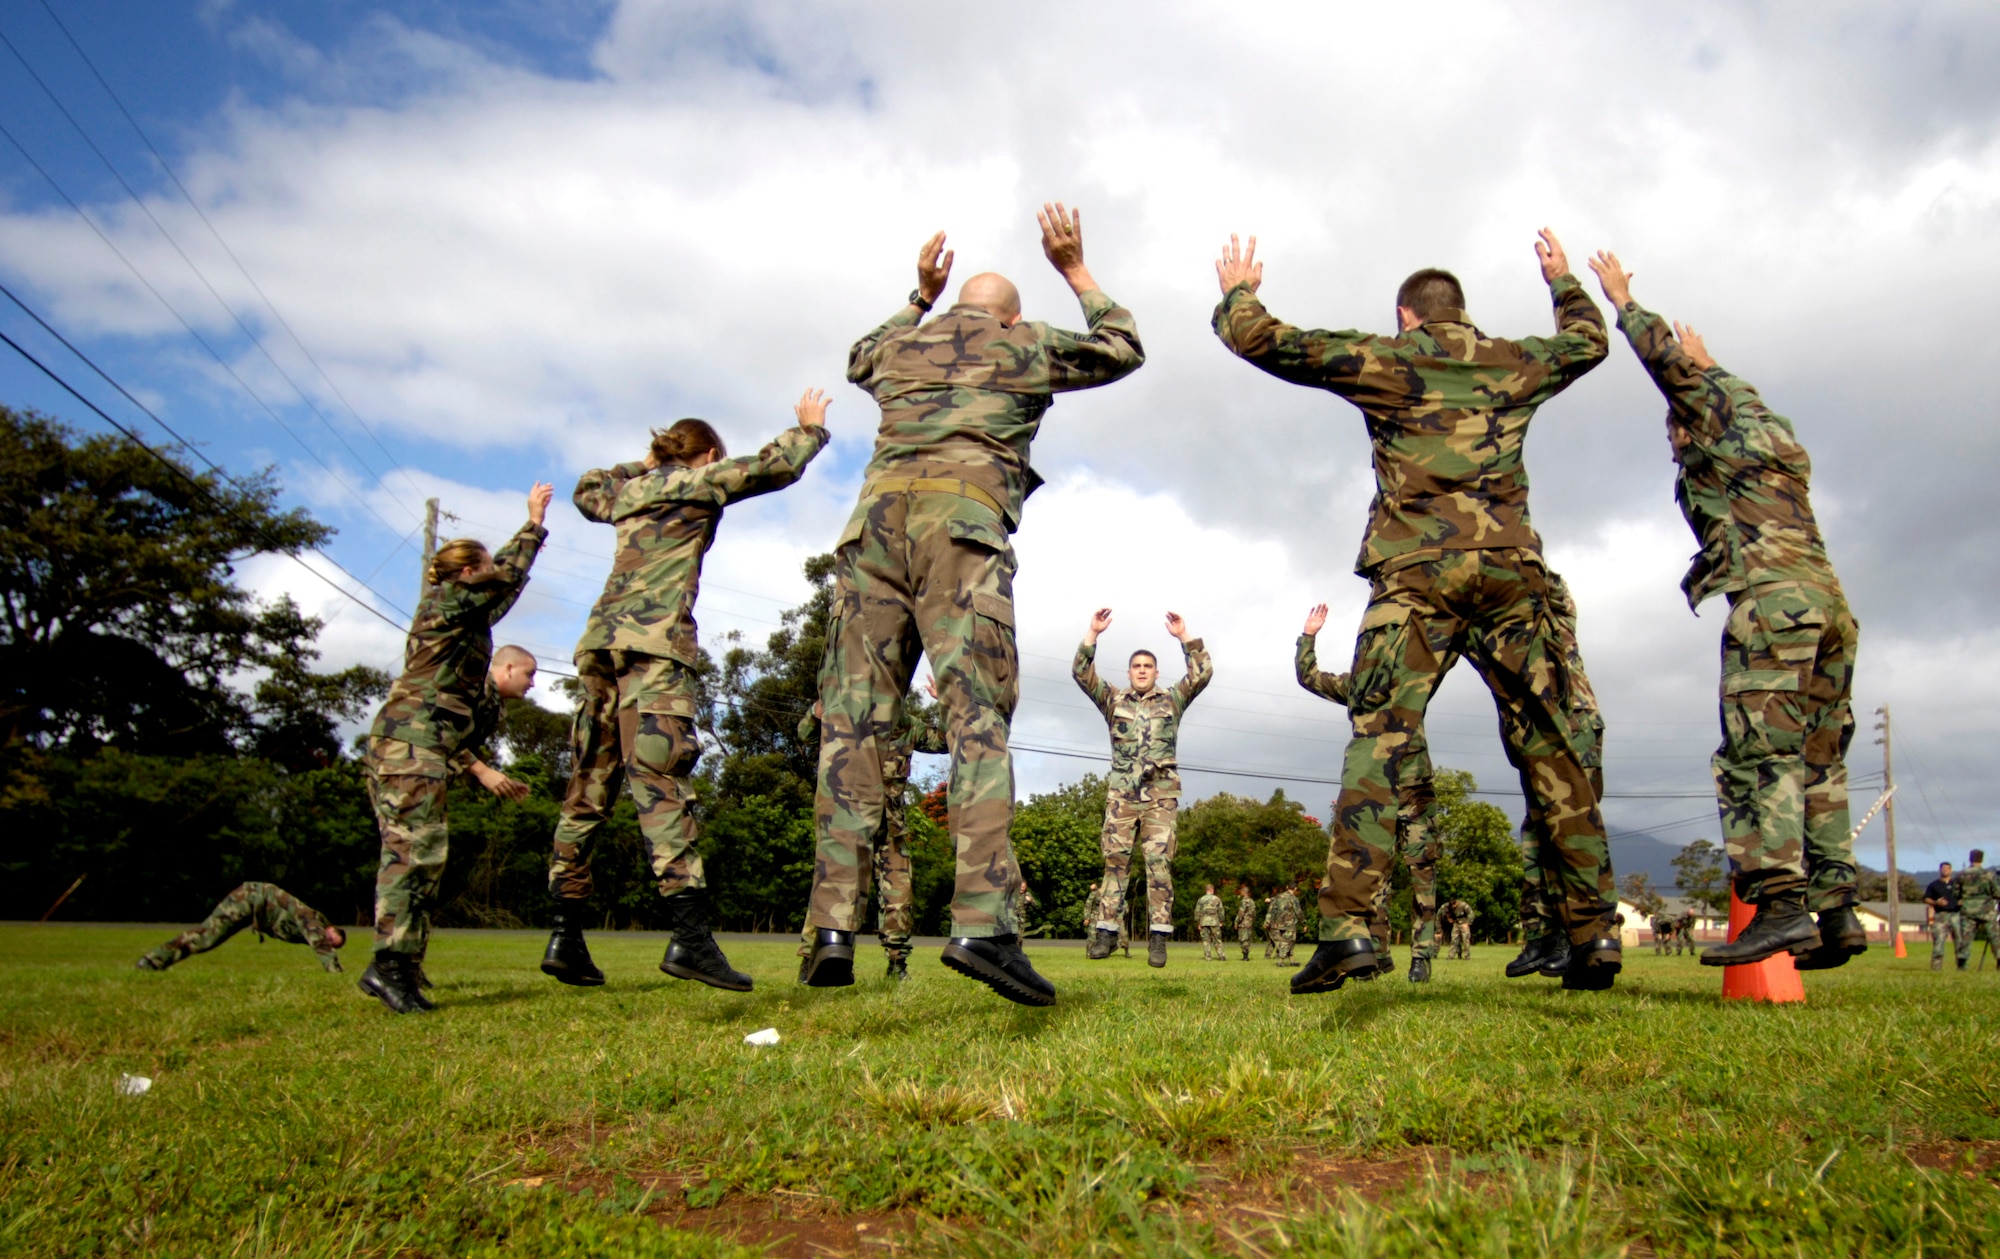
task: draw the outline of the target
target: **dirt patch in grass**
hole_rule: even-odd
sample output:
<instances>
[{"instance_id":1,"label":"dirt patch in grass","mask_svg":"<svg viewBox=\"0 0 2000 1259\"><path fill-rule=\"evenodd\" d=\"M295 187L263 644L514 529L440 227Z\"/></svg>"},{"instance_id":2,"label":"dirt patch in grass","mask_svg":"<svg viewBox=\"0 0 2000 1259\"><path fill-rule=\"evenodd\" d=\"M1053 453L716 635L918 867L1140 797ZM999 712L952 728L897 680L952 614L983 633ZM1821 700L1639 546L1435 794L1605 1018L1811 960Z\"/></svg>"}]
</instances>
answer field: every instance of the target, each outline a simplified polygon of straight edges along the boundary
<instances>
[{"instance_id":1,"label":"dirt patch in grass","mask_svg":"<svg viewBox=\"0 0 2000 1259\"><path fill-rule=\"evenodd\" d=\"M1311 1148L1295 1149L1290 1163L1276 1171L1250 1175L1233 1174L1228 1167L1207 1168L1180 1209L1189 1219L1218 1225L1257 1228L1288 1220L1337 1200L1347 1192L1377 1203L1433 1170L1449 1170L1451 1160L1449 1152L1422 1148L1387 1157L1331 1157Z\"/></svg>"},{"instance_id":2,"label":"dirt patch in grass","mask_svg":"<svg viewBox=\"0 0 2000 1259\"><path fill-rule=\"evenodd\" d=\"M689 1206L687 1189L705 1184L700 1178L669 1174L624 1176L626 1194L635 1183L642 1195L634 1210L661 1225L763 1247L776 1259L825 1259L829 1256L891 1255L906 1245L925 1220L915 1212L845 1213L828 1206L821 1196L780 1190L768 1197L732 1192L711 1206ZM575 1193L608 1198L621 1190L612 1176L595 1174L549 1179L547 1185ZM539 1187L541 1177L514 1182L528 1188Z\"/></svg>"},{"instance_id":3,"label":"dirt patch in grass","mask_svg":"<svg viewBox=\"0 0 2000 1259\"><path fill-rule=\"evenodd\" d=\"M1904 1147L1904 1153L1914 1165L1930 1170L1955 1172L1969 1179L1984 1179L2000 1183L2000 1141L1982 1140L1920 1142Z\"/></svg>"}]
</instances>

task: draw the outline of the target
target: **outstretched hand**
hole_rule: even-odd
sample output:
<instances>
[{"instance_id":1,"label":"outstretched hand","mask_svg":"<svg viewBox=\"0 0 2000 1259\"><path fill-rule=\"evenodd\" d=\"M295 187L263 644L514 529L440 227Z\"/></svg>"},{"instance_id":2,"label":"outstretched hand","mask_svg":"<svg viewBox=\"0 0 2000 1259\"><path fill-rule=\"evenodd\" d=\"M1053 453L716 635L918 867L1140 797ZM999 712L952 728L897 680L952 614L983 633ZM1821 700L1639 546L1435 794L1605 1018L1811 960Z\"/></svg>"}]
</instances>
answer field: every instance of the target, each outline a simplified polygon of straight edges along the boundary
<instances>
[{"instance_id":1,"label":"outstretched hand","mask_svg":"<svg viewBox=\"0 0 2000 1259\"><path fill-rule=\"evenodd\" d=\"M1607 300L1617 307L1621 308L1631 301L1629 286L1633 275L1625 270L1615 254L1607 250L1601 250L1587 261L1589 266L1596 275Z\"/></svg>"},{"instance_id":2,"label":"outstretched hand","mask_svg":"<svg viewBox=\"0 0 2000 1259\"><path fill-rule=\"evenodd\" d=\"M1112 624L1112 608L1105 607L1097 610L1091 618L1085 638L1086 644L1094 645L1098 637Z\"/></svg>"},{"instance_id":3,"label":"outstretched hand","mask_svg":"<svg viewBox=\"0 0 2000 1259\"><path fill-rule=\"evenodd\" d=\"M1674 322L1673 327L1683 351L1698 369L1705 371L1715 366L1715 361L1706 349L1702 336L1690 325Z\"/></svg>"},{"instance_id":4,"label":"outstretched hand","mask_svg":"<svg viewBox=\"0 0 2000 1259\"><path fill-rule=\"evenodd\" d=\"M1080 210L1071 211L1059 202L1045 204L1036 217L1043 237L1041 243L1046 258L1076 293L1081 294L1097 287L1085 264Z\"/></svg>"},{"instance_id":5,"label":"outstretched hand","mask_svg":"<svg viewBox=\"0 0 2000 1259\"><path fill-rule=\"evenodd\" d=\"M1189 633L1188 628L1183 618L1178 613L1170 611L1166 614L1165 625L1168 633L1177 640L1184 642Z\"/></svg>"},{"instance_id":6,"label":"outstretched hand","mask_svg":"<svg viewBox=\"0 0 2000 1259\"><path fill-rule=\"evenodd\" d=\"M527 503L529 520L536 525L542 525L545 519L547 509L552 499L554 488L551 483L536 482L528 495Z\"/></svg>"},{"instance_id":7,"label":"outstretched hand","mask_svg":"<svg viewBox=\"0 0 2000 1259\"><path fill-rule=\"evenodd\" d=\"M1310 609L1306 618L1303 629L1304 634L1310 636L1316 635L1323 627L1328 617L1328 604L1320 603Z\"/></svg>"},{"instance_id":8,"label":"outstretched hand","mask_svg":"<svg viewBox=\"0 0 2000 1259\"><path fill-rule=\"evenodd\" d=\"M510 778L501 772L482 765L477 775L478 779L483 786L493 794L507 800L517 802L527 799L531 793L529 787L525 784Z\"/></svg>"},{"instance_id":9,"label":"outstretched hand","mask_svg":"<svg viewBox=\"0 0 2000 1259\"><path fill-rule=\"evenodd\" d=\"M1539 238L1534 247L1545 281L1552 282L1571 271L1566 255L1561 244L1550 228L1545 227L1538 232Z\"/></svg>"},{"instance_id":10,"label":"outstretched hand","mask_svg":"<svg viewBox=\"0 0 2000 1259\"><path fill-rule=\"evenodd\" d=\"M830 401L824 392L816 388L808 388L795 406L795 415L799 424L805 427L824 427L825 417Z\"/></svg>"},{"instance_id":11,"label":"outstretched hand","mask_svg":"<svg viewBox=\"0 0 2000 1259\"><path fill-rule=\"evenodd\" d=\"M917 289L925 302L934 303L946 287L954 258L954 252L945 248L946 233L941 230L928 239L920 249L917 265L918 275Z\"/></svg>"},{"instance_id":12,"label":"outstretched hand","mask_svg":"<svg viewBox=\"0 0 2000 1259\"><path fill-rule=\"evenodd\" d=\"M1246 286L1254 293L1261 286L1262 264L1256 261L1257 238L1253 235L1248 238L1247 248L1242 246L1237 235L1232 233L1229 243L1217 261L1216 268L1219 286L1224 296L1239 285Z\"/></svg>"}]
</instances>

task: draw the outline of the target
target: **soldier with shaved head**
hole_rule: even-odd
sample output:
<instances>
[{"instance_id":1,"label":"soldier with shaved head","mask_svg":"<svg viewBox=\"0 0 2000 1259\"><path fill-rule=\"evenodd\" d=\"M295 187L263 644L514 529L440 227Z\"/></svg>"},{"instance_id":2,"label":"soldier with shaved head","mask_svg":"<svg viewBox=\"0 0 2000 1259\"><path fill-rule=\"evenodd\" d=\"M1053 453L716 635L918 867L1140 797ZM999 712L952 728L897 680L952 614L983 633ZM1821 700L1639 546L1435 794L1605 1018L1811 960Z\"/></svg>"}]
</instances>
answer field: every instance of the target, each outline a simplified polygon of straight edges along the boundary
<instances>
[{"instance_id":1,"label":"soldier with shaved head","mask_svg":"<svg viewBox=\"0 0 2000 1259\"><path fill-rule=\"evenodd\" d=\"M1008 734L1020 682L1014 634L1012 533L1039 478L1029 465L1030 445L1056 394L1115 382L1141 365L1144 356L1131 314L1100 291L1084 262L1080 215L1050 204L1039 215L1044 254L1077 296L1089 326L1082 334L1024 321L1014 284L993 273L973 277L949 310L924 321L947 282L953 257L939 232L919 249L917 285L905 307L852 346L848 376L881 407L881 422L858 505L837 541L834 616L820 678L823 725L816 812L818 851L808 916L816 941L799 978L818 988L852 984L854 939L885 797L879 745L900 727L902 703L920 653L934 670L951 754L948 821L957 856L951 934L943 962L1017 1003L1051 1005L1056 995L1023 954L1009 896L1020 879L1008 835L1014 796Z\"/></svg>"}]
</instances>

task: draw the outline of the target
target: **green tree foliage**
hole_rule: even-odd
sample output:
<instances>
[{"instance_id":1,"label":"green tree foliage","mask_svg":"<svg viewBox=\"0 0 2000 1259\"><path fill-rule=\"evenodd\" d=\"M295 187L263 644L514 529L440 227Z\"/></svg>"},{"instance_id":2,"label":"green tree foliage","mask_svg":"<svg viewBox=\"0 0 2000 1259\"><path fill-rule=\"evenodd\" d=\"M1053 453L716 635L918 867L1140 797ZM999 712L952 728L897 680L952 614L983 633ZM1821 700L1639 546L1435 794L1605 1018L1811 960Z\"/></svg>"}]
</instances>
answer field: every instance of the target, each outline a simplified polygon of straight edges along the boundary
<instances>
[{"instance_id":1,"label":"green tree foliage","mask_svg":"<svg viewBox=\"0 0 2000 1259\"><path fill-rule=\"evenodd\" d=\"M1025 881L1037 900L1037 911L1029 915L1030 925L1039 925L1051 936L1076 937L1085 934L1083 923L1084 904L1103 873L1099 841L1105 805L1106 783L1102 777L1092 773L1076 783L1034 796L1017 808L1009 832Z\"/></svg>"},{"instance_id":2,"label":"green tree foliage","mask_svg":"<svg viewBox=\"0 0 2000 1259\"><path fill-rule=\"evenodd\" d=\"M1175 895L1174 922L1183 929L1191 929L1194 902L1202 895L1204 883L1213 882L1232 908L1236 884L1247 880L1261 903L1281 887L1306 879L1309 888L1301 898L1301 939L1311 939L1317 934L1317 909L1311 890L1326 865L1327 835L1318 822L1279 789L1266 802L1222 792L1183 809L1178 822L1179 849L1174 862Z\"/></svg>"},{"instance_id":3,"label":"green tree foliage","mask_svg":"<svg viewBox=\"0 0 2000 1259\"><path fill-rule=\"evenodd\" d=\"M1438 818L1436 825L1444 850L1438 866L1438 893L1440 905L1461 897L1475 909L1473 935L1480 939L1504 939L1519 920L1520 883L1523 870L1521 851L1505 813L1496 806L1470 797L1477 788L1475 777L1465 770L1439 769L1436 775Z\"/></svg>"},{"instance_id":4,"label":"green tree foliage","mask_svg":"<svg viewBox=\"0 0 2000 1259\"><path fill-rule=\"evenodd\" d=\"M1678 886L1683 896L1706 906L1715 914L1727 913L1729 901L1729 886L1724 876L1724 852L1708 839L1696 839L1669 860L1676 870Z\"/></svg>"},{"instance_id":5,"label":"green tree foliage","mask_svg":"<svg viewBox=\"0 0 2000 1259\"><path fill-rule=\"evenodd\" d=\"M1622 881L1623 897L1632 903L1641 913L1649 918L1658 915L1665 907L1665 900L1652 885L1650 875L1642 870L1626 874Z\"/></svg>"}]
</instances>

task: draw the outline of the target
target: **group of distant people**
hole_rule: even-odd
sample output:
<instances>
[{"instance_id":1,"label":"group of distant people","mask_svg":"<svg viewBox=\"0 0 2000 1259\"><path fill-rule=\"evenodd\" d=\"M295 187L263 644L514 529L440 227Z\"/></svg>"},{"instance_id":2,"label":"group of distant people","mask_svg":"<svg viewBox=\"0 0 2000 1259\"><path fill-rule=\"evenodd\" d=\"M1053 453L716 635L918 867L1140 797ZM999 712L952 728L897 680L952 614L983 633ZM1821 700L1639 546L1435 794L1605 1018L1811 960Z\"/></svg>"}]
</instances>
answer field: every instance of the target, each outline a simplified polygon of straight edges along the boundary
<instances>
[{"instance_id":1,"label":"group of distant people","mask_svg":"<svg viewBox=\"0 0 2000 1259\"><path fill-rule=\"evenodd\" d=\"M1346 707L1352 727L1318 902L1318 947L1289 984L1295 994L1328 992L1386 971L1386 878L1399 853L1414 875L1424 979L1435 945L1435 807L1423 715L1438 683L1462 656L1495 695L1501 736L1526 798L1523 949L1507 973L1559 976L1565 989L1606 990L1623 964L1601 800L1603 724L1575 648L1575 607L1529 520L1523 442L1535 412L1608 355L1606 322L1547 229L1534 246L1555 318L1554 334L1507 341L1474 326L1455 276L1425 268L1398 288L1394 334L1305 330L1279 321L1262 303L1255 237L1221 252L1213 330L1231 353L1282 380L1334 393L1363 413L1378 485L1356 568L1371 587L1347 673L1322 674L1312 650L1325 605L1309 615L1296 658L1301 684ZM1101 291L1084 261L1081 216L1055 203L1038 214L1043 253L1079 299L1083 332L1024 321L1015 285L993 272L975 276L938 312L954 259L940 231L918 250L916 286L902 307L850 348L847 374L880 408L875 446L855 509L836 539L832 612L819 679L816 856L798 979L814 988L850 985L871 885L883 879L907 743L905 701L919 655L930 661L950 768L946 797L956 862L945 965L1024 1005L1051 1005L1057 992L1021 951L1018 866L1007 834L1016 796L1007 738L1019 691L1011 538L1039 478L1029 448L1056 394L1114 383L1145 362L1133 315ZM1617 256L1600 252L1590 263L1629 343L1667 401L1677 500L1701 547L1683 586L1691 605L1727 596L1720 695L1723 739L1712 763L1736 893L1757 911L1735 942L1707 949L1703 963L1735 966L1789 951L1804 968L1839 966L1867 945L1857 917L1845 770L1856 631L1809 505L1809 462L1790 424L1711 358L1698 334L1637 306ZM712 426L691 418L654 432L642 458L584 474L572 498L584 517L616 529L614 568L576 649L575 765L551 847L552 932L541 969L567 984L603 984L584 939L595 841L621 788L630 788L672 942L660 965L667 974L739 992L753 987L714 941L689 779L699 753L695 604L703 558L729 505L791 485L826 444L826 395L809 389L793 409L796 422L751 456L730 458ZM419 982L446 844L445 781L464 772L503 796L526 789L473 758L507 697L525 693L537 666L520 648L493 649L492 627L517 598L542 542L551 486L536 485L525 526L496 553L467 538L440 547L410 633L404 668L370 734L365 764L382 837L373 959L360 986L399 1014L430 1008ZM1161 690L1152 653L1134 653L1123 689L1104 684L1093 664L1110 609L1094 615L1074 673L1111 728L1113 751L1091 956L1105 956L1135 846L1149 873L1149 932L1163 947L1164 885L1180 786L1172 745L1181 714L1212 676L1205 650L1170 613L1188 677Z\"/></svg>"},{"instance_id":2,"label":"group of distant people","mask_svg":"<svg viewBox=\"0 0 2000 1259\"><path fill-rule=\"evenodd\" d=\"M1942 971L1948 942L1958 970L1967 970L1975 940L1985 939L1989 953L2000 927L2000 877L1984 866L1984 850L1972 849L1965 869L1954 872L1951 862L1940 863L1937 876L1924 891L1928 930L1932 939L1931 970Z\"/></svg>"}]
</instances>

